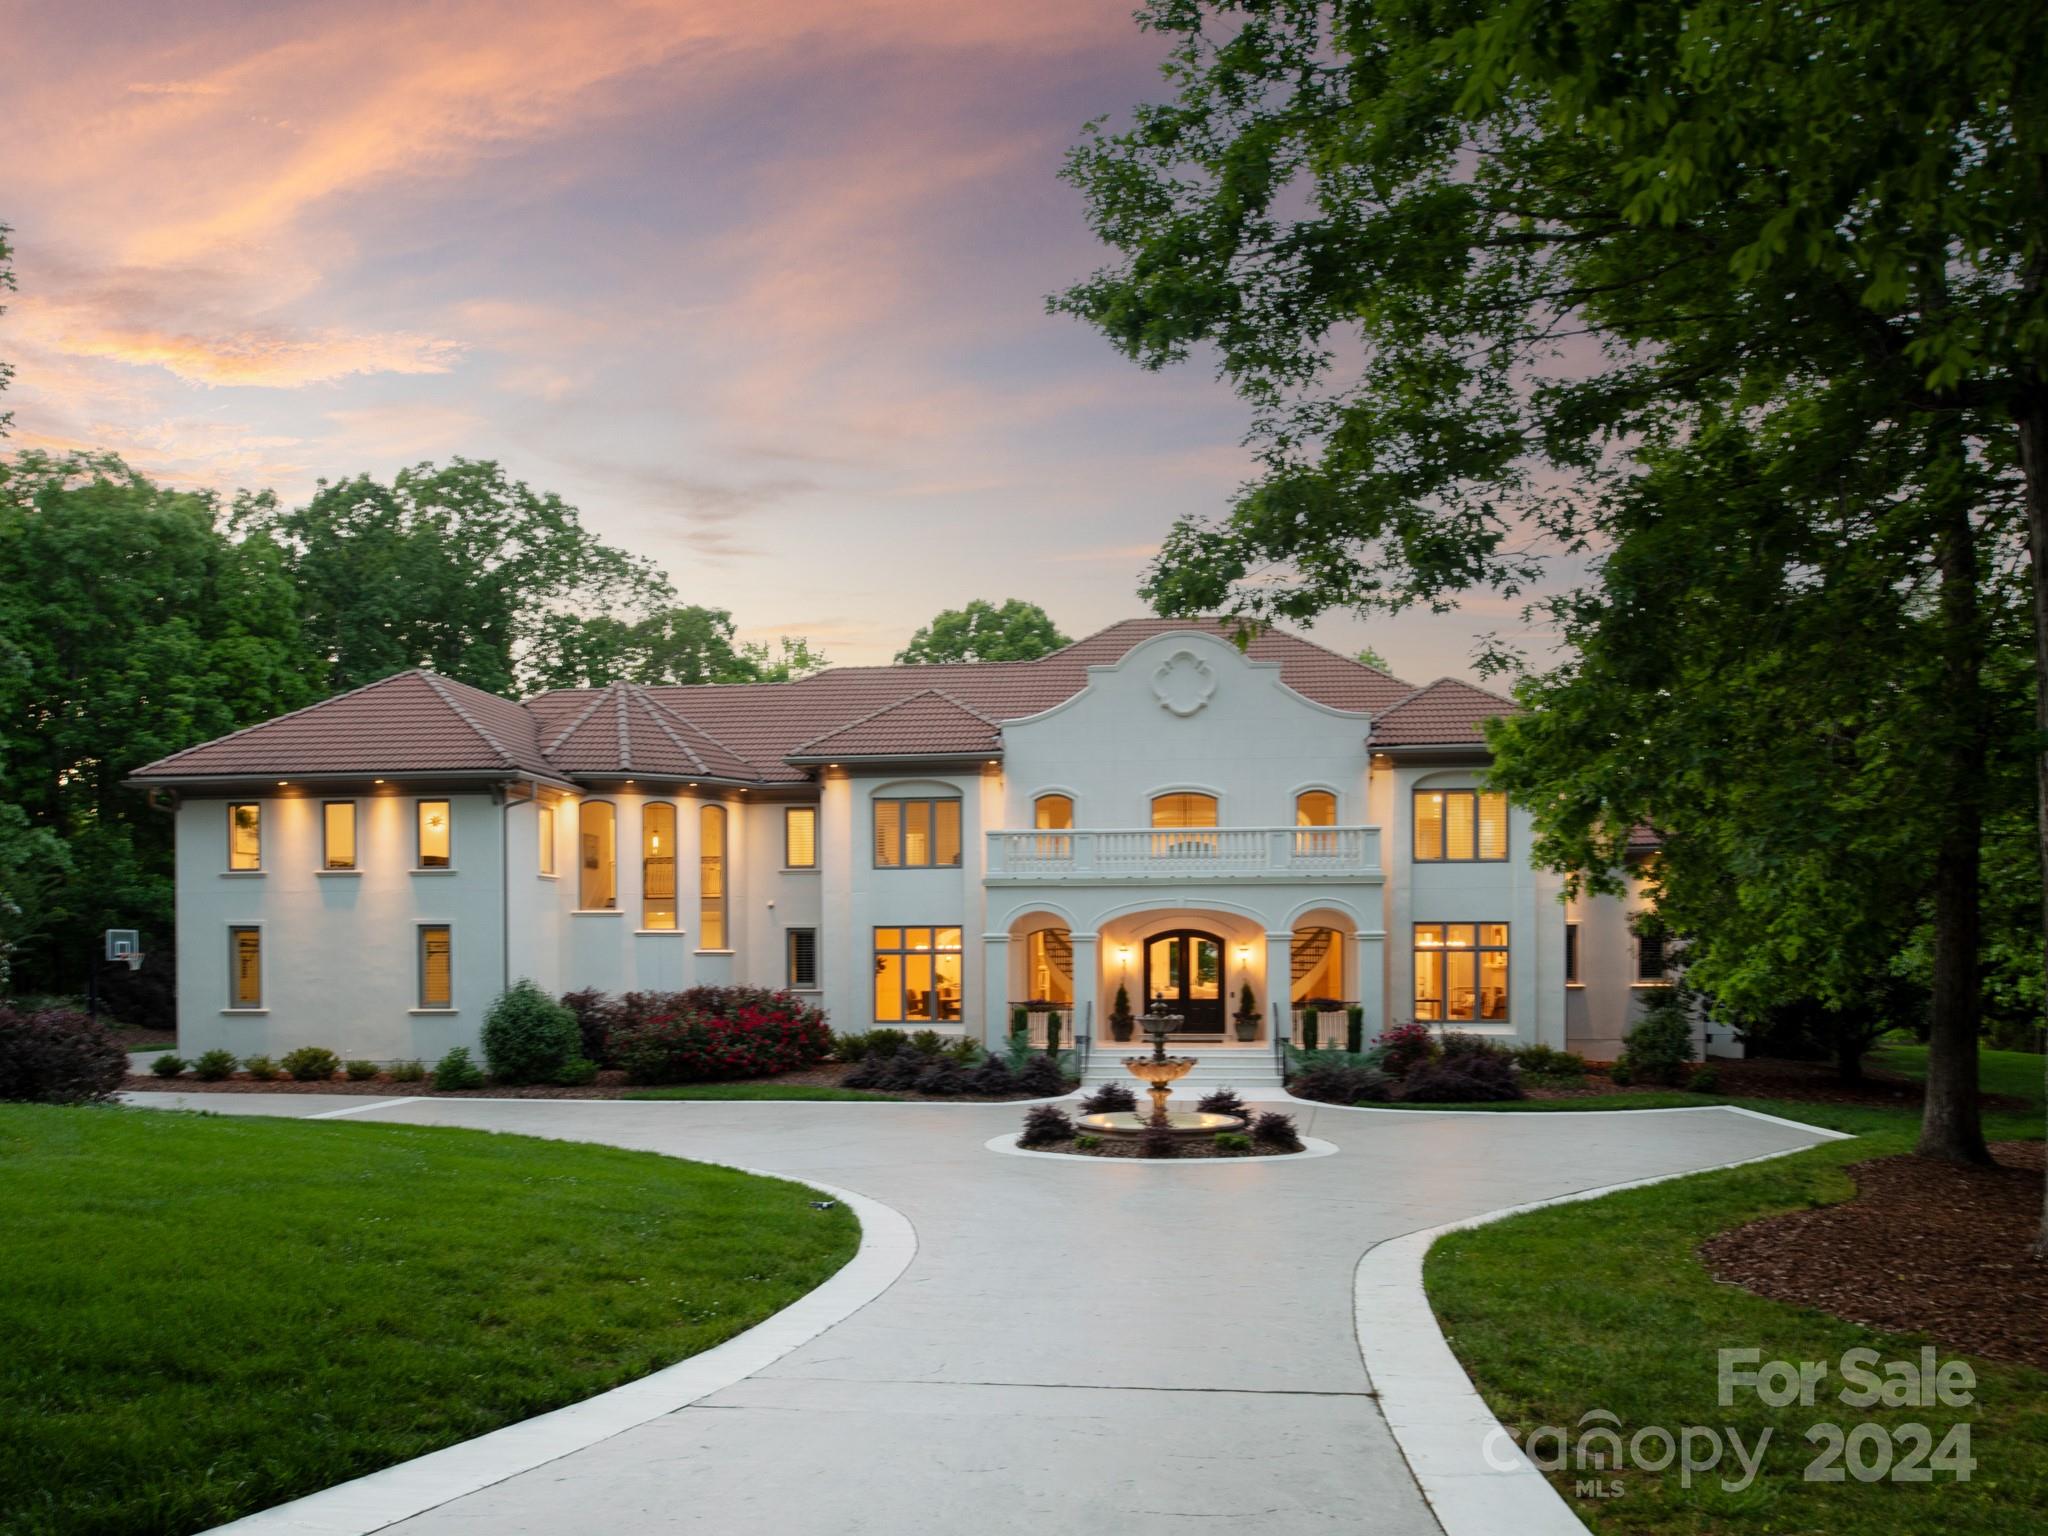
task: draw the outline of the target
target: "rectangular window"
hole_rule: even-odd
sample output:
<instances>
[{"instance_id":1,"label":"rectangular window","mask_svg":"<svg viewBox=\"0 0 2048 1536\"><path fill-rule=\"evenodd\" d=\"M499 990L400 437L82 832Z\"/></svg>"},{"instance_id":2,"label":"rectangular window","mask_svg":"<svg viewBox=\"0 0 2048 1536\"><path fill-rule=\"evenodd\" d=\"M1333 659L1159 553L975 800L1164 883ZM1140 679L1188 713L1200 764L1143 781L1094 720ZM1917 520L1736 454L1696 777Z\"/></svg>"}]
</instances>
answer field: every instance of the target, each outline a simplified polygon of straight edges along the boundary
<instances>
[{"instance_id":1,"label":"rectangular window","mask_svg":"<svg viewBox=\"0 0 2048 1536\"><path fill-rule=\"evenodd\" d=\"M419 1007L426 1009L452 1009L452 947L450 926L443 924L426 924L419 927Z\"/></svg>"},{"instance_id":2,"label":"rectangular window","mask_svg":"<svg viewBox=\"0 0 2048 1536\"><path fill-rule=\"evenodd\" d=\"M815 868L817 861L817 807L802 806L785 808L785 868Z\"/></svg>"},{"instance_id":3,"label":"rectangular window","mask_svg":"<svg viewBox=\"0 0 2048 1536\"><path fill-rule=\"evenodd\" d=\"M705 950L722 950L728 948L726 871L728 816L724 806L706 805L700 808L700 918L698 948Z\"/></svg>"},{"instance_id":4,"label":"rectangular window","mask_svg":"<svg viewBox=\"0 0 2048 1536\"><path fill-rule=\"evenodd\" d=\"M230 1007L238 1009L254 1009L262 1007L261 929L253 926L234 926L229 928L230 946Z\"/></svg>"},{"instance_id":5,"label":"rectangular window","mask_svg":"<svg viewBox=\"0 0 2048 1536\"><path fill-rule=\"evenodd\" d=\"M1637 941L1637 981L1658 982L1667 980L1667 959L1665 938L1661 935L1640 935Z\"/></svg>"},{"instance_id":6,"label":"rectangular window","mask_svg":"<svg viewBox=\"0 0 2048 1536\"><path fill-rule=\"evenodd\" d=\"M962 1017L962 930L957 927L875 928L874 933L875 1018L878 1023L921 1023L958 1022Z\"/></svg>"},{"instance_id":7,"label":"rectangular window","mask_svg":"<svg viewBox=\"0 0 2048 1536\"><path fill-rule=\"evenodd\" d=\"M953 799L878 799L873 802L874 826L874 868L958 867L961 862L961 800Z\"/></svg>"},{"instance_id":8,"label":"rectangular window","mask_svg":"<svg viewBox=\"0 0 2048 1536\"><path fill-rule=\"evenodd\" d=\"M1460 861L1503 861L1508 857L1507 798L1504 793L1469 790L1416 790L1414 797L1414 859L1423 862Z\"/></svg>"},{"instance_id":9,"label":"rectangular window","mask_svg":"<svg viewBox=\"0 0 2048 1536\"><path fill-rule=\"evenodd\" d=\"M452 868L452 819L450 802L446 800L420 800L418 804L418 868Z\"/></svg>"},{"instance_id":10,"label":"rectangular window","mask_svg":"<svg viewBox=\"0 0 2048 1536\"><path fill-rule=\"evenodd\" d=\"M1415 1018L1422 1023L1503 1022L1508 1018L1508 925L1501 923L1417 923L1414 928L1414 986Z\"/></svg>"},{"instance_id":11,"label":"rectangular window","mask_svg":"<svg viewBox=\"0 0 2048 1536\"><path fill-rule=\"evenodd\" d=\"M553 805L543 805L538 808L538 869L540 874L553 877L557 872L556 830L557 826L557 811Z\"/></svg>"},{"instance_id":12,"label":"rectangular window","mask_svg":"<svg viewBox=\"0 0 2048 1536\"><path fill-rule=\"evenodd\" d=\"M678 925L676 862L676 807L669 802L650 802L642 807L643 841L642 888L643 892L642 928L646 930L674 930Z\"/></svg>"},{"instance_id":13,"label":"rectangular window","mask_svg":"<svg viewBox=\"0 0 2048 1536\"><path fill-rule=\"evenodd\" d=\"M261 806L255 803L235 803L228 806L228 869L236 871L255 871L261 869Z\"/></svg>"},{"instance_id":14,"label":"rectangular window","mask_svg":"<svg viewBox=\"0 0 2048 1536\"><path fill-rule=\"evenodd\" d=\"M793 928L787 931L787 986L794 989L810 989L818 986L817 935L815 928Z\"/></svg>"},{"instance_id":15,"label":"rectangular window","mask_svg":"<svg viewBox=\"0 0 2048 1536\"><path fill-rule=\"evenodd\" d=\"M1565 928L1565 981L1569 984L1579 983L1579 923L1566 923Z\"/></svg>"},{"instance_id":16,"label":"rectangular window","mask_svg":"<svg viewBox=\"0 0 2048 1536\"><path fill-rule=\"evenodd\" d=\"M324 868L328 870L354 870L357 866L357 809L354 801L328 801L323 807Z\"/></svg>"}]
</instances>

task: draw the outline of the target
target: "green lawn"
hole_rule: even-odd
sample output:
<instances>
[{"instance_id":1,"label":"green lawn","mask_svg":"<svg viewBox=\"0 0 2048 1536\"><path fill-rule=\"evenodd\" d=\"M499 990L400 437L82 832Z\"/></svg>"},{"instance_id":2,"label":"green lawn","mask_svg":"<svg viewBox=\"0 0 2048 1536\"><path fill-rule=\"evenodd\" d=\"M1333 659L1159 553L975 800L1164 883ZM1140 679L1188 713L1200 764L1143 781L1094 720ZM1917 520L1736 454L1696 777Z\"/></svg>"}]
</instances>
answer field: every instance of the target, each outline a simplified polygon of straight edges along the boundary
<instances>
[{"instance_id":1,"label":"green lawn","mask_svg":"<svg viewBox=\"0 0 2048 1536\"><path fill-rule=\"evenodd\" d=\"M707 1083L631 1090L620 1096L630 1100L824 1101L845 1102L890 1102L891 1095L818 1084L781 1084L765 1083Z\"/></svg>"},{"instance_id":2,"label":"green lawn","mask_svg":"<svg viewBox=\"0 0 2048 1536\"><path fill-rule=\"evenodd\" d=\"M1743 1493L1725 1493L1711 1474L1685 1490L1677 1472L1627 1471L1619 1498L1576 1499L1570 1472L1556 1478L1575 1510L1598 1532L1715 1533L1972 1536L2039 1531L2048 1492L2048 1373L1972 1358L1978 1400L1965 1408L1857 1409L1839 1403L1825 1383L1813 1407L1769 1408L1747 1392L1727 1408L1717 1398L1717 1348L1755 1347L1769 1360L1838 1362L1844 1350L1865 1345L1890 1358L1914 1358L1924 1339L1887 1334L1715 1282L1694 1255L1698 1244L1716 1233L1773 1212L1839 1202L1854 1194L1844 1165L1911 1149L1918 1122L1910 1111L1741 1100L1746 1107L1855 1133L1858 1137L1780 1159L1528 1214L1439 1240L1425 1261L1426 1288L1448 1338L1496 1415L1520 1436L1536 1425L1574 1426L1595 1408L1618 1414L1624 1437L1647 1426L1733 1426L1748 1445L1768 1425L1774 1432L1761 1477ZM1949 1423L1968 1419L1978 1466L1967 1482L1807 1482L1801 1474L1818 1449L1804 1437L1814 1424L1833 1420L1846 1431L1865 1420L1889 1426L1920 1421L1940 1435ZM2031 1067L2038 1099L2040 1057L1987 1051L1984 1087L2018 1094L2021 1067ZM1987 1116L1986 1133L1993 1140L2040 1138L2044 1128L2037 1114ZM1911 1060L1889 1052L1885 1067L1908 1072ZM1597 1102L1602 1109L1625 1107L1619 1096Z\"/></svg>"},{"instance_id":3,"label":"green lawn","mask_svg":"<svg viewBox=\"0 0 2048 1536\"><path fill-rule=\"evenodd\" d=\"M843 1207L819 1212L803 1186L638 1152L453 1129L116 1110L0 1105L0 1533L181 1533L201 1529L600 1392L723 1341L811 1290L849 1259L858 1243L857 1223Z\"/></svg>"},{"instance_id":4,"label":"green lawn","mask_svg":"<svg viewBox=\"0 0 2048 1536\"><path fill-rule=\"evenodd\" d=\"M2026 1100L2039 1109L2044 1101L2044 1058L2040 1055L2016 1051L1980 1050L1979 1083L1984 1090ZM1873 1067L1917 1080L1925 1080L1927 1047L1920 1045L1886 1045L1872 1052L1868 1059Z\"/></svg>"}]
</instances>

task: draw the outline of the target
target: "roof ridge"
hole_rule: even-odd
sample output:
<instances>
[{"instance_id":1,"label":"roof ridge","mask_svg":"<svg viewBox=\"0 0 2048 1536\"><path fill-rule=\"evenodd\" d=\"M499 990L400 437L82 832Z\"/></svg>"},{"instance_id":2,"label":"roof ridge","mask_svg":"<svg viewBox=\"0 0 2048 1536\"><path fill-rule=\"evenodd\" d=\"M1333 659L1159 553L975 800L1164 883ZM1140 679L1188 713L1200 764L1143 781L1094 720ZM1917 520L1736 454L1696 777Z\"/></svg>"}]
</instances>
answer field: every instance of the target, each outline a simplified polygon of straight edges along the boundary
<instances>
[{"instance_id":1,"label":"roof ridge","mask_svg":"<svg viewBox=\"0 0 2048 1536\"><path fill-rule=\"evenodd\" d=\"M203 748L215 746L328 706L408 676L417 675L424 679L428 675L423 668L409 667L276 716L233 730L215 738L179 749L143 766L154 767Z\"/></svg>"},{"instance_id":2,"label":"roof ridge","mask_svg":"<svg viewBox=\"0 0 2048 1536\"><path fill-rule=\"evenodd\" d=\"M682 740L660 716L666 713L647 693L645 686L629 682L622 685L633 699L638 702L654 724L688 760L696 764L700 773L708 773L708 765L699 753ZM623 709L620 716L623 722Z\"/></svg>"},{"instance_id":3,"label":"roof ridge","mask_svg":"<svg viewBox=\"0 0 2048 1536\"><path fill-rule=\"evenodd\" d=\"M866 714L848 720L799 743L785 754L785 758L801 754L805 749L819 742L870 722L912 700L928 693L958 703L934 686L928 686L887 702ZM978 715L988 724L996 723Z\"/></svg>"},{"instance_id":4,"label":"roof ridge","mask_svg":"<svg viewBox=\"0 0 2048 1536\"><path fill-rule=\"evenodd\" d=\"M493 751L507 768L517 766L513 753L471 714L467 707L443 686L447 681L422 668L419 674L433 692Z\"/></svg>"},{"instance_id":5,"label":"roof ridge","mask_svg":"<svg viewBox=\"0 0 2048 1536\"><path fill-rule=\"evenodd\" d=\"M1001 721L987 715L957 696L937 687L929 687L914 694L908 695L898 703L906 703L924 693L932 693L983 723L999 729Z\"/></svg>"},{"instance_id":6,"label":"roof ridge","mask_svg":"<svg viewBox=\"0 0 2048 1536\"><path fill-rule=\"evenodd\" d=\"M557 734L553 741L542 743L543 754L550 754L564 744L597 711L609 694L610 690L608 686L594 690L592 699L575 718Z\"/></svg>"},{"instance_id":7,"label":"roof ridge","mask_svg":"<svg viewBox=\"0 0 2048 1536\"><path fill-rule=\"evenodd\" d=\"M606 689L617 701L616 720L616 733L621 767L628 772L634 771L632 759L626 701L629 696L623 680L614 680Z\"/></svg>"},{"instance_id":8,"label":"roof ridge","mask_svg":"<svg viewBox=\"0 0 2048 1536\"><path fill-rule=\"evenodd\" d=\"M694 720L670 708L653 695L647 685L639 685L648 705L666 715L682 726L698 734L749 768L758 770L760 765ZM706 772L710 771L707 763Z\"/></svg>"},{"instance_id":9,"label":"roof ridge","mask_svg":"<svg viewBox=\"0 0 2048 1536\"><path fill-rule=\"evenodd\" d=\"M1515 706L1514 700L1461 678L1445 674L1416 690L1417 694L1425 693L1440 686L1447 684L1467 690L1504 704ZM1400 702L1408 702L1405 698Z\"/></svg>"}]
</instances>

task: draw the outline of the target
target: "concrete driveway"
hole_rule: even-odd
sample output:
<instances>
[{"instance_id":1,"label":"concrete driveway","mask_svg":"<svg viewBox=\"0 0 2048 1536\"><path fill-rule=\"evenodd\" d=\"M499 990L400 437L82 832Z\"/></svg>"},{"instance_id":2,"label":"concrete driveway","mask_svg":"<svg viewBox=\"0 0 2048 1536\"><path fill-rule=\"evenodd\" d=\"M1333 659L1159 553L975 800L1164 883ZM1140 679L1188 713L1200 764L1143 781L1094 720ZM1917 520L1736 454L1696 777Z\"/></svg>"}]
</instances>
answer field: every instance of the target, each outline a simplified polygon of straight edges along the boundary
<instances>
[{"instance_id":1,"label":"concrete driveway","mask_svg":"<svg viewBox=\"0 0 2048 1536\"><path fill-rule=\"evenodd\" d=\"M917 1253L899 1280L875 1300L765 1369L688 1407L387 1528L413 1536L465 1533L762 1532L781 1536L1078 1531L1160 1533L1242 1526L1267 1536L1435 1533L1439 1529L1380 1411L1353 1323L1353 1273L1365 1251L1386 1239L1476 1214L1633 1179L1705 1168L1816 1143L1822 1134L1735 1112L1449 1115L1294 1107L1304 1131L1338 1145L1334 1157L1220 1165L1086 1163L996 1155L983 1142L1019 1124L1016 1108L950 1105L420 1100L370 1107L353 1118L450 1125L616 1145L724 1162L835 1184L894 1206L916 1228ZM147 1094L135 1103L293 1117L351 1109L356 1101L328 1097Z\"/></svg>"}]
</instances>

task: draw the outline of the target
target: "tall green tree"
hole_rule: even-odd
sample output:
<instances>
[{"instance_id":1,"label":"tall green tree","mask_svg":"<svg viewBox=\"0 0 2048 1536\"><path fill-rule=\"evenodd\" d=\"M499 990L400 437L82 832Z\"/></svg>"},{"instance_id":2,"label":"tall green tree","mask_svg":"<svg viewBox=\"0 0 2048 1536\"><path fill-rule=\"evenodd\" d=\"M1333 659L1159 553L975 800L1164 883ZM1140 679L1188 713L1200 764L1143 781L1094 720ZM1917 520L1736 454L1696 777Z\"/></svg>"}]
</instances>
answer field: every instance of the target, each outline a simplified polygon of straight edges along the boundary
<instances>
[{"instance_id":1,"label":"tall green tree","mask_svg":"<svg viewBox=\"0 0 2048 1536\"><path fill-rule=\"evenodd\" d=\"M1871 437L1938 416L1972 453L2018 466L2032 535L2037 644L2048 644L2048 302L2041 291L2048 86L2019 60L2048 48L2048 14L2028 7L1987 27L1983 11L1946 0L1874 0L1851 11L1672 0L1467 0L1449 5L1153 0L1140 19L1171 39L1171 102L1141 107L1128 133L1095 132L1068 163L1098 231L1124 259L1055 301L1155 368L1208 343L1249 405L1264 469L1220 526L1186 521L1167 538L1146 590L1163 612L1230 611L1255 620L1448 602L1475 585L1517 592L1541 569L1532 546L1605 547L1618 484L1722 414ZM1983 739L1972 672L1983 659L1976 587L1990 531L1946 498L1914 498L1929 519L1915 536L1937 554L1935 646L1955 685L1939 729L1949 786L1926 802L1939 826L1934 1019L1922 1151L1969 1161L1985 1156L1975 1111L1975 965ZM1665 516L1711 514L1673 486Z\"/></svg>"},{"instance_id":2,"label":"tall green tree","mask_svg":"<svg viewBox=\"0 0 2048 1536\"><path fill-rule=\"evenodd\" d=\"M726 609L674 605L637 619L551 612L541 619L527 679L534 688L591 687L621 680L651 685L688 685L791 680L823 668L826 659L800 637L783 637L777 653L762 642L739 642L733 617Z\"/></svg>"},{"instance_id":3,"label":"tall green tree","mask_svg":"<svg viewBox=\"0 0 2048 1536\"><path fill-rule=\"evenodd\" d=\"M21 814L0 840L30 863L24 879L35 883L45 941L19 957L15 985L69 990L79 986L100 928L141 926L154 944L168 941L172 916L171 821L120 784L127 774L155 758L310 702L320 691L320 669L303 642L296 599L279 551L264 537L233 541L212 496L162 489L110 456L25 453L0 462L0 801ZM63 854L38 870L56 842Z\"/></svg>"},{"instance_id":4,"label":"tall green tree","mask_svg":"<svg viewBox=\"0 0 2048 1536\"><path fill-rule=\"evenodd\" d=\"M12 249L9 239L11 227L0 222L0 293L13 292L16 286L12 263ZM13 374L13 366L0 357L0 392L5 390ZM0 411L0 438L5 436L12 420L12 412ZM6 312L6 305L0 305L0 316Z\"/></svg>"},{"instance_id":5,"label":"tall green tree","mask_svg":"<svg viewBox=\"0 0 2048 1536\"><path fill-rule=\"evenodd\" d=\"M616 622L635 623L673 602L668 583L650 563L607 545L585 528L574 506L507 476L498 463L457 458L445 466L423 464L400 472L388 486L366 476L321 485L306 506L286 511L267 493L245 499L236 512L237 529L275 542L298 593L309 644L327 662L327 687L341 691L416 665L497 693L515 696L551 675L550 641L560 640L563 615L603 615Z\"/></svg>"},{"instance_id":6,"label":"tall green tree","mask_svg":"<svg viewBox=\"0 0 2048 1536\"><path fill-rule=\"evenodd\" d=\"M977 598L958 610L944 610L914 634L911 641L895 658L898 664L1013 661L1034 660L1070 643L1040 606L1012 598L998 605Z\"/></svg>"}]
</instances>

